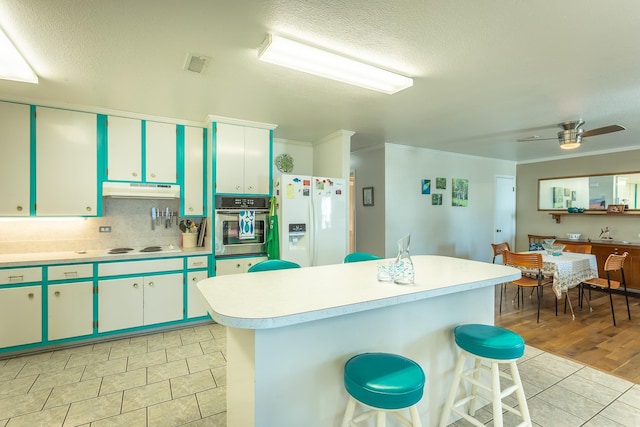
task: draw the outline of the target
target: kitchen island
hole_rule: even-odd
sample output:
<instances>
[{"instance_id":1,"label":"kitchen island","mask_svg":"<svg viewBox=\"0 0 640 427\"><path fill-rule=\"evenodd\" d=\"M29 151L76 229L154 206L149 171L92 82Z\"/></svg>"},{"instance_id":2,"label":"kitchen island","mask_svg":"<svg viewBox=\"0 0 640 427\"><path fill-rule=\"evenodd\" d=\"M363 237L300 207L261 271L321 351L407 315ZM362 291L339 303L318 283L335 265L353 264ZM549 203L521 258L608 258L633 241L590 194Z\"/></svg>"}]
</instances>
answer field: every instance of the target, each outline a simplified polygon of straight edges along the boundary
<instances>
[{"instance_id":1,"label":"kitchen island","mask_svg":"<svg viewBox=\"0 0 640 427\"><path fill-rule=\"evenodd\" d=\"M380 351L397 353L413 359L421 365L427 376L425 395L418 406L424 425L436 425L450 382L456 351L451 332L455 325L473 322L494 324L494 284L520 278L520 271L510 267L441 256L420 255L412 257L416 273L415 285L399 285L375 280L378 261L343 264L215 277L201 281L197 285L205 299L214 320L227 326L227 421L229 427L264 426L339 426L347 400L342 377L344 364L349 357L363 352Z\"/></svg>"}]
</instances>

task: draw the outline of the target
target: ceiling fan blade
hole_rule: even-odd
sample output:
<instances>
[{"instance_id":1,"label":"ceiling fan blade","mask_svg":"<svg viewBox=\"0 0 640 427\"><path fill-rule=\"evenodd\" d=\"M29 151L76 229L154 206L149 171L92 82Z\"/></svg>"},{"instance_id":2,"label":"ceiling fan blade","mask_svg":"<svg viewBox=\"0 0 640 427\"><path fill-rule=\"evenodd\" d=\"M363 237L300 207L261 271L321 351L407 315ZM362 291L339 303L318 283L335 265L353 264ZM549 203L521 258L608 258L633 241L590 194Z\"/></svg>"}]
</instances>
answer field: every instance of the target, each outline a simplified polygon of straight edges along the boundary
<instances>
[{"instance_id":1,"label":"ceiling fan blade","mask_svg":"<svg viewBox=\"0 0 640 427\"><path fill-rule=\"evenodd\" d=\"M600 135L619 131L627 129L625 127L618 125L610 125L608 126L607 126L590 130L584 131L582 135L583 137L587 137Z\"/></svg>"},{"instance_id":2,"label":"ceiling fan blade","mask_svg":"<svg viewBox=\"0 0 640 427\"><path fill-rule=\"evenodd\" d=\"M557 138L558 137L544 138L535 135L533 136L517 139L517 142L540 141L547 140L556 140Z\"/></svg>"}]
</instances>

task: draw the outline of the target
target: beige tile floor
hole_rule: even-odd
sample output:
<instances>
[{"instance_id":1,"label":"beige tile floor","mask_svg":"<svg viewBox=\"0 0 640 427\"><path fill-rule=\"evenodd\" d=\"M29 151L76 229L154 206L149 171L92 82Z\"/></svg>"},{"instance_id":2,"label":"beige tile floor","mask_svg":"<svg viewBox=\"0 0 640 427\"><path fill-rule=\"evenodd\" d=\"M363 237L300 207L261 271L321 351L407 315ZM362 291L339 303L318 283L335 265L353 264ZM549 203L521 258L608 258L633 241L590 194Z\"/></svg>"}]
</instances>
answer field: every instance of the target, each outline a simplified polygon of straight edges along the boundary
<instances>
[{"instance_id":1,"label":"beige tile floor","mask_svg":"<svg viewBox=\"0 0 640 427\"><path fill-rule=\"evenodd\" d=\"M72 426L93 427L114 426L139 427L202 426L226 426L226 361L225 328L214 323L165 332L0 360L0 427L33 426ZM567 427L640 426L640 386L527 346L526 353L519 365L534 425L545 427ZM492 425L490 411L483 408L478 412L488 426ZM507 415L505 425L515 425L514 420ZM454 426L465 426L469 423L457 422Z\"/></svg>"}]
</instances>

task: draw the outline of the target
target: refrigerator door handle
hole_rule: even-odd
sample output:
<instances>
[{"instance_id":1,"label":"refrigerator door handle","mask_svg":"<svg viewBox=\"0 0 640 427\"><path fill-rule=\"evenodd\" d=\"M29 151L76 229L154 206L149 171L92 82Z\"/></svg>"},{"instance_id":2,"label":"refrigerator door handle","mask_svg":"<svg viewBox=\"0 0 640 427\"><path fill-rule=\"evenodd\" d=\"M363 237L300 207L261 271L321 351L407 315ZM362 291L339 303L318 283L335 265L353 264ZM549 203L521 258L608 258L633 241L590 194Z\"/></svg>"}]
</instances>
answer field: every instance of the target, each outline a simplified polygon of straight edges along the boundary
<instances>
[{"instance_id":1,"label":"refrigerator door handle","mask_svg":"<svg viewBox=\"0 0 640 427\"><path fill-rule=\"evenodd\" d=\"M309 239L309 265L312 266L316 265L316 232L315 211L315 207L313 193L312 193L309 204L307 205L309 210Z\"/></svg>"}]
</instances>

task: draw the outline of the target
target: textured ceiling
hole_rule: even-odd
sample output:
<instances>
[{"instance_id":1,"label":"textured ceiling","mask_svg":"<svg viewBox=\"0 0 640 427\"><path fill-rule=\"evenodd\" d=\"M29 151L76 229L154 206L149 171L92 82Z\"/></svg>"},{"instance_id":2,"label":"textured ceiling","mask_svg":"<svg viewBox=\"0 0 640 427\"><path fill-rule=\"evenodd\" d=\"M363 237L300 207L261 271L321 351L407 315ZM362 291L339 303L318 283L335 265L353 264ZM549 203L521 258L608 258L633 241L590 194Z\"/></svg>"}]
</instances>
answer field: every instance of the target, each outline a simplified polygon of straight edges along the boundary
<instances>
[{"instance_id":1,"label":"textured ceiling","mask_svg":"<svg viewBox=\"0 0 640 427\"><path fill-rule=\"evenodd\" d=\"M594 0L483 1L389 0L260 1L162 0L0 0L0 25L18 46L40 77L39 85L0 81L0 99L23 100L39 104L83 106L202 122L207 114L277 124L276 138L313 142L340 129L353 130L352 150L388 142L509 160L526 161L640 147L640 44L636 41L640 20L640 2L629 0L610 2ZM262 63L257 60L257 49L268 32L312 42L414 78L414 86L391 96ZM519 138L530 136L554 137L557 123L580 118L586 120L585 130L618 123L628 130L585 139L579 151L563 152L556 141L515 142ZM189 52L213 58L202 75L182 70Z\"/></svg>"}]
</instances>

